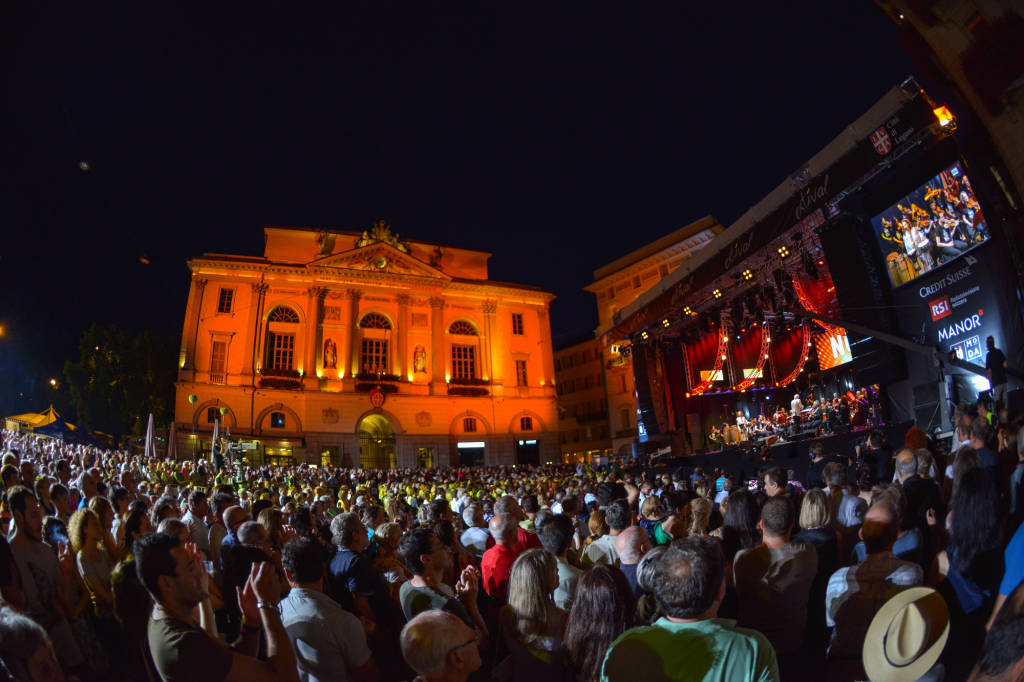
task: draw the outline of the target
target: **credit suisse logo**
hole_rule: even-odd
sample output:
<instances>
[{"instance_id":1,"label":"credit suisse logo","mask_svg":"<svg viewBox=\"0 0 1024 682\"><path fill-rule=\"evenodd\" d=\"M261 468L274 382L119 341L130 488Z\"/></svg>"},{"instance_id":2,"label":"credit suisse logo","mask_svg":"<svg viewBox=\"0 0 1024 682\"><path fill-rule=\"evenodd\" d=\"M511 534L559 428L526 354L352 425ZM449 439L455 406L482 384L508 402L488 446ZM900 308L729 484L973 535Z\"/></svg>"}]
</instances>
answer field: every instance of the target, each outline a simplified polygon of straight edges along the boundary
<instances>
[{"instance_id":1,"label":"credit suisse logo","mask_svg":"<svg viewBox=\"0 0 1024 682\"><path fill-rule=\"evenodd\" d=\"M952 311L949 298L948 296L944 296L928 303L931 318L933 322L948 316L951 315Z\"/></svg>"}]
</instances>

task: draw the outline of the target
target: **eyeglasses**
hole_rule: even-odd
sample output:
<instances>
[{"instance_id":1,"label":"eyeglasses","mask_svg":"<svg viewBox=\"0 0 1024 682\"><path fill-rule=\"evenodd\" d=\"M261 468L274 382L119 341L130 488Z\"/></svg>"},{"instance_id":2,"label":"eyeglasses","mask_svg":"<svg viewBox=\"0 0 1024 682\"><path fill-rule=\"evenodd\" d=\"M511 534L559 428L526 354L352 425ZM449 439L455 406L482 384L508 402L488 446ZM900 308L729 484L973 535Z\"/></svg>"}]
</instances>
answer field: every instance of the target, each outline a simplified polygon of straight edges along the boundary
<instances>
[{"instance_id":1,"label":"eyeglasses","mask_svg":"<svg viewBox=\"0 0 1024 682\"><path fill-rule=\"evenodd\" d=\"M480 635L475 635L472 639L462 644L452 648L448 652L449 654L458 650L474 644L478 643L480 639Z\"/></svg>"}]
</instances>

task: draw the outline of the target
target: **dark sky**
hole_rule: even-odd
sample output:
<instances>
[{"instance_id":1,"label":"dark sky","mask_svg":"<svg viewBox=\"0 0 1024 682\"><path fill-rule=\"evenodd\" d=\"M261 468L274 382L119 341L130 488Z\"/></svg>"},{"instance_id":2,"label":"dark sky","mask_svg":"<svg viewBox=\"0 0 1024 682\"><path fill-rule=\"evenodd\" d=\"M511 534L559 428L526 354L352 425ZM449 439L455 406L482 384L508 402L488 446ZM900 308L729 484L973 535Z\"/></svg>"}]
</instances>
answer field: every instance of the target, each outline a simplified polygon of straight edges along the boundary
<instances>
[{"instance_id":1,"label":"dark sky","mask_svg":"<svg viewBox=\"0 0 1024 682\"><path fill-rule=\"evenodd\" d=\"M77 340L92 321L169 334L181 333L188 281L185 259L205 251L260 254L265 224L308 225L360 230L383 218L402 236L492 251L491 278L539 285L559 296L551 314L557 341L596 325L594 298L582 290L596 268L708 213L728 225L914 70L895 39L896 27L868 0L761 2L532 3L388 2L377 0L303 10L292 5L129 3L115 9L93 3L33 3L4 17L8 124L4 133L3 248L0 252L1 406L9 409L12 384L58 375L65 359L75 357Z\"/></svg>"}]
</instances>

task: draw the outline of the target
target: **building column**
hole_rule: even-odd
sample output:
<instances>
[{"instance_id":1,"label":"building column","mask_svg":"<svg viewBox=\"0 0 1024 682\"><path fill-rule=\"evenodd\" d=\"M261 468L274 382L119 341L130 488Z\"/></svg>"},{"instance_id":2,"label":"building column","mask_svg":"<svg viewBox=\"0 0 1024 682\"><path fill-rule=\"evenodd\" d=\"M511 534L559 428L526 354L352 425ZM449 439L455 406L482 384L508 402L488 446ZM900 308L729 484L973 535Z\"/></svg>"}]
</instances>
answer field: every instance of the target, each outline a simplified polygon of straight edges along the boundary
<instances>
[{"instance_id":1,"label":"building column","mask_svg":"<svg viewBox=\"0 0 1024 682\"><path fill-rule=\"evenodd\" d=\"M397 333L397 353L395 354L392 372L402 380L407 380L406 371L411 375L412 366L408 357L409 302L411 297L407 294L400 294L397 296L398 308Z\"/></svg>"},{"instance_id":2,"label":"building column","mask_svg":"<svg viewBox=\"0 0 1024 682\"><path fill-rule=\"evenodd\" d=\"M363 293L361 290L349 289L345 293L349 300L349 332L348 336L349 342L349 368L348 375L353 378L361 371L359 366L361 350L358 328L359 318L359 303Z\"/></svg>"},{"instance_id":3,"label":"building column","mask_svg":"<svg viewBox=\"0 0 1024 682\"><path fill-rule=\"evenodd\" d=\"M262 305L262 298L270 286L262 282L250 283L251 293L251 298L247 315L247 320L245 330L245 340L243 346L243 364L242 375L250 378L254 375L256 352L259 347L259 324Z\"/></svg>"},{"instance_id":4,"label":"building column","mask_svg":"<svg viewBox=\"0 0 1024 682\"><path fill-rule=\"evenodd\" d=\"M322 295L325 287L319 286L312 286L307 289L307 320L303 367L303 382L304 388L315 389L319 388L318 377L319 364L318 359L319 336L318 332L320 325Z\"/></svg>"},{"instance_id":5,"label":"building column","mask_svg":"<svg viewBox=\"0 0 1024 682\"><path fill-rule=\"evenodd\" d=\"M182 340L182 345L185 351L184 363L182 369L191 371L193 375L196 368L195 359L196 339L205 289L208 282L207 278L193 277L191 283L189 299L187 308L188 314Z\"/></svg>"},{"instance_id":6,"label":"building column","mask_svg":"<svg viewBox=\"0 0 1024 682\"><path fill-rule=\"evenodd\" d=\"M538 322L538 326L540 333L540 345L542 356L542 370L541 385L547 388L554 388L554 366L551 334L549 314L547 306L537 311Z\"/></svg>"},{"instance_id":7,"label":"building column","mask_svg":"<svg viewBox=\"0 0 1024 682\"><path fill-rule=\"evenodd\" d=\"M445 302L443 297L430 297L431 313L431 333L432 337L431 352L432 381L431 388L431 393L435 395L447 395L446 366L447 361L444 351L444 308Z\"/></svg>"},{"instance_id":8,"label":"building column","mask_svg":"<svg viewBox=\"0 0 1024 682\"><path fill-rule=\"evenodd\" d=\"M494 345L492 341L495 329L495 317L497 310L497 303L493 300L485 300L482 305L482 310L484 314L484 335L482 339L480 348L481 358L480 377L484 378L492 383L497 383L497 378L494 371L493 351Z\"/></svg>"}]
</instances>

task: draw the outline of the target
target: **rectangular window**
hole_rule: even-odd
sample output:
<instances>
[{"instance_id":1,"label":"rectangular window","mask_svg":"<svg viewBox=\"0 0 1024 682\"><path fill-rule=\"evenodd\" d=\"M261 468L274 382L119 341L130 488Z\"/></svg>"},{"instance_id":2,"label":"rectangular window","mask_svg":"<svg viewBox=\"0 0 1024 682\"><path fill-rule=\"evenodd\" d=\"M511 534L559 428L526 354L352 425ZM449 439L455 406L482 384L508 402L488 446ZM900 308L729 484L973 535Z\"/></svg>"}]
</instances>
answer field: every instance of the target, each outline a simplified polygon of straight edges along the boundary
<instances>
[{"instance_id":1,"label":"rectangular window","mask_svg":"<svg viewBox=\"0 0 1024 682\"><path fill-rule=\"evenodd\" d=\"M638 275L633 277L632 283L633 289L638 289L642 287L642 278Z\"/></svg>"},{"instance_id":2,"label":"rectangular window","mask_svg":"<svg viewBox=\"0 0 1024 682\"><path fill-rule=\"evenodd\" d=\"M294 358L295 334L283 334L273 333L272 338L271 369L289 370L293 369Z\"/></svg>"},{"instance_id":3,"label":"rectangular window","mask_svg":"<svg viewBox=\"0 0 1024 682\"><path fill-rule=\"evenodd\" d=\"M516 378L517 386L528 386L527 375L527 360L516 360L515 362Z\"/></svg>"},{"instance_id":4,"label":"rectangular window","mask_svg":"<svg viewBox=\"0 0 1024 682\"><path fill-rule=\"evenodd\" d=\"M471 379L475 378L475 346L469 345L452 345L452 377L455 379Z\"/></svg>"},{"instance_id":5,"label":"rectangular window","mask_svg":"<svg viewBox=\"0 0 1024 682\"><path fill-rule=\"evenodd\" d=\"M520 427L522 431L532 431L533 426L532 421L532 417L525 416L520 418Z\"/></svg>"},{"instance_id":6,"label":"rectangular window","mask_svg":"<svg viewBox=\"0 0 1024 682\"><path fill-rule=\"evenodd\" d=\"M625 375L619 375L618 378L619 389L618 390L619 393L623 393L627 392L627 386L626 379Z\"/></svg>"},{"instance_id":7,"label":"rectangular window","mask_svg":"<svg viewBox=\"0 0 1024 682\"><path fill-rule=\"evenodd\" d=\"M512 331L513 335L524 335L523 315L520 313L512 313Z\"/></svg>"},{"instance_id":8,"label":"rectangular window","mask_svg":"<svg viewBox=\"0 0 1024 682\"><path fill-rule=\"evenodd\" d=\"M476 432L477 426L476 419L473 417L465 417L463 420L463 428L464 432L471 433Z\"/></svg>"},{"instance_id":9,"label":"rectangular window","mask_svg":"<svg viewBox=\"0 0 1024 682\"><path fill-rule=\"evenodd\" d=\"M230 288L220 288L219 292L217 313L230 313L232 310L234 289Z\"/></svg>"},{"instance_id":10,"label":"rectangular window","mask_svg":"<svg viewBox=\"0 0 1024 682\"><path fill-rule=\"evenodd\" d=\"M388 373L388 352L387 341L383 339L376 339L362 338L361 355L361 371L368 374L373 374L379 372Z\"/></svg>"},{"instance_id":11,"label":"rectangular window","mask_svg":"<svg viewBox=\"0 0 1024 682\"><path fill-rule=\"evenodd\" d=\"M211 424L215 422L219 416L219 412L217 407L208 407L206 414L206 421Z\"/></svg>"},{"instance_id":12,"label":"rectangular window","mask_svg":"<svg viewBox=\"0 0 1024 682\"><path fill-rule=\"evenodd\" d=\"M224 384L226 380L226 363L227 343L224 341L214 341L212 345L212 349L210 371L210 382L216 384Z\"/></svg>"},{"instance_id":13,"label":"rectangular window","mask_svg":"<svg viewBox=\"0 0 1024 682\"><path fill-rule=\"evenodd\" d=\"M630 419L629 408L622 408L620 411L620 422L622 430L627 430L631 428Z\"/></svg>"}]
</instances>

